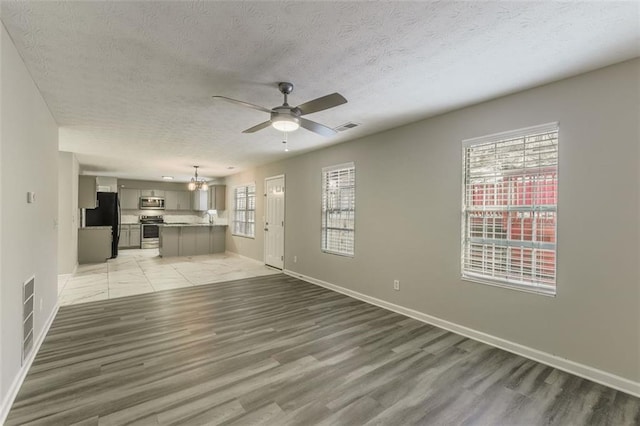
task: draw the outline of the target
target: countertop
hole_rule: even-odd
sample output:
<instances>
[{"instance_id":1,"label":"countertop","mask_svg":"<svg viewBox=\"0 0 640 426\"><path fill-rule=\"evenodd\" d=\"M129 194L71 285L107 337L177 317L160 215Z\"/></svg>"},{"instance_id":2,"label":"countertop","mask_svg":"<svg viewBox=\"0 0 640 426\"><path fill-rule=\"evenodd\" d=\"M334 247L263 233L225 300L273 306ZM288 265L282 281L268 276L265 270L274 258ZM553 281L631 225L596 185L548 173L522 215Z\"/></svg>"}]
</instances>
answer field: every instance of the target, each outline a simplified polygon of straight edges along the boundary
<instances>
[{"instance_id":1,"label":"countertop","mask_svg":"<svg viewBox=\"0 0 640 426\"><path fill-rule=\"evenodd\" d=\"M110 229L113 227L109 226L88 226L84 227L78 229L80 230L97 230L106 229Z\"/></svg>"},{"instance_id":2,"label":"countertop","mask_svg":"<svg viewBox=\"0 0 640 426\"><path fill-rule=\"evenodd\" d=\"M198 223L162 223L164 224L159 224L160 226L165 227L218 227L218 226L222 227L226 227L228 225L224 224L220 224Z\"/></svg>"},{"instance_id":3,"label":"countertop","mask_svg":"<svg viewBox=\"0 0 640 426\"><path fill-rule=\"evenodd\" d=\"M124 225L138 225L141 223L137 222L124 222L120 224Z\"/></svg>"}]
</instances>

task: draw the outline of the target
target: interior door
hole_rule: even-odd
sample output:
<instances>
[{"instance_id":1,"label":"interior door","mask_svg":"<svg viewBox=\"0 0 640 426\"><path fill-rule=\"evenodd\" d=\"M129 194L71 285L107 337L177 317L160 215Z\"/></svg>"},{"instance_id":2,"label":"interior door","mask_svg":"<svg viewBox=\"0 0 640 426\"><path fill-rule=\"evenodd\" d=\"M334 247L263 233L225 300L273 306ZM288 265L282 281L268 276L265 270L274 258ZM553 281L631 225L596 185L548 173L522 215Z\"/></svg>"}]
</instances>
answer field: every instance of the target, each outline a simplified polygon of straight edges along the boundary
<instances>
[{"instance_id":1,"label":"interior door","mask_svg":"<svg viewBox=\"0 0 640 426\"><path fill-rule=\"evenodd\" d=\"M284 263L284 238L285 204L285 181L284 176L277 176L265 179L266 204L265 213L265 264L276 268L283 269Z\"/></svg>"}]
</instances>

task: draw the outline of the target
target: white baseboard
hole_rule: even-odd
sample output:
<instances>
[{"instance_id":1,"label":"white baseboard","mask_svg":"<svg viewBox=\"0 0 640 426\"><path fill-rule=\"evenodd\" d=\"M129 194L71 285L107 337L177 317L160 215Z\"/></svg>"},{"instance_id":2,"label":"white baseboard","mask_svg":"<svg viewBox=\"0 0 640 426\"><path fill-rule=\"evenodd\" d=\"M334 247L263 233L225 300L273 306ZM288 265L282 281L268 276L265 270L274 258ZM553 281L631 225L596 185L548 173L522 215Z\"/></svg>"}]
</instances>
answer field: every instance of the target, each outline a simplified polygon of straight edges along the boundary
<instances>
[{"instance_id":1,"label":"white baseboard","mask_svg":"<svg viewBox=\"0 0 640 426\"><path fill-rule=\"evenodd\" d=\"M57 302L51 314L45 323L42 331L35 342L34 347L29 356L25 361L17 375L14 379L9 388L7 393L3 399L0 408L0 425L4 424L11 407L34 360L40 348L59 309L58 303Z\"/></svg>"},{"instance_id":2,"label":"white baseboard","mask_svg":"<svg viewBox=\"0 0 640 426\"><path fill-rule=\"evenodd\" d=\"M229 255L247 260L254 262L258 264L264 265L264 262L261 261L250 257L239 254L235 252L227 251L225 251L225 255Z\"/></svg>"},{"instance_id":3,"label":"white baseboard","mask_svg":"<svg viewBox=\"0 0 640 426\"><path fill-rule=\"evenodd\" d=\"M289 270L283 270L285 274L301 279L310 283L318 285L368 303L415 319L504 350L536 361L541 363L626 393L640 398L640 383L582 364L482 332L405 307L376 298L333 284Z\"/></svg>"}]
</instances>

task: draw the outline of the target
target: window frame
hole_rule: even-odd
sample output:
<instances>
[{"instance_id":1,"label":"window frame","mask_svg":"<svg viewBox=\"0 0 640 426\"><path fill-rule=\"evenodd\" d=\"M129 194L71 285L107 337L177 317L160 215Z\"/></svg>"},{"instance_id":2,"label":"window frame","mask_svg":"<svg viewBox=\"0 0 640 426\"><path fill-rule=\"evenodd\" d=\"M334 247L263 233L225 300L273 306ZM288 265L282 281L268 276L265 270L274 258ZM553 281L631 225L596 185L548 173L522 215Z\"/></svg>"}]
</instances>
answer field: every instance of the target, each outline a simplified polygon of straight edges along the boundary
<instances>
[{"instance_id":1,"label":"window frame","mask_svg":"<svg viewBox=\"0 0 640 426\"><path fill-rule=\"evenodd\" d=\"M321 177L321 252L334 255L355 258L355 249L356 241L355 237L356 229L356 171L355 162L347 162L322 168ZM326 181L329 173L353 169L353 195L352 200L353 208L351 213L353 226L347 231L351 233L351 243L352 251L350 252L328 247L328 241L326 231L332 227L327 226L328 219L327 215L329 211L327 208L327 186ZM348 209L339 209L340 212L351 211Z\"/></svg>"},{"instance_id":2,"label":"window frame","mask_svg":"<svg viewBox=\"0 0 640 426\"><path fill-rule=\"evenodd\" d=\"M506 288L548 296L555 296L557 292L558 248L558 211L559 199L558 194L559 180L560 133L559 122L552 122L544 124L468 139L462 141L461 228L460 276L462 280ZM521 249L531 249L531 258L535 258L539 253L534 250L553 250L553 275L551 284L542 281L541 275L544 270L550 271L549 267L542 267L531 274L530 282L520 281L510 278L510 256L506 257L504 263L505 270L504 277L495 277L495 267L493 276L472 271L465 267L467 245L471 244L471 238L467 233L471 227L471 221L468 221L467 199L468 193L467 165L469 148L483 145L487 145L545 134L555 133L555 165L549 166L545 174L541 169L533 176L546 176L550 174L555 174L554 189L555 204L537 205L535 203L522 205L512 204L510 199L506 205L507 221L511 220L510 213L515 212L527 213L533 222L540 217L540 212L549 212L554 214L553 233L553 242L544 242L533 238L535 225L531 225L531 240L510 238L511 229L509 225L504 229L505 237L505 244L494 245L494 252L496 247L506 248L507 254L511 248ZM522 176L526 176L527 167L523 165L517 172L523 172ZM498 176L502 179L516 176L505 173ZM532 192L530 196L547 196L543 193ZM486 222L482 225L483 236L488 228ZM523 214L520 220L524 220L528 217ZM498 211L489 207L486 211ZM533 281L536 272L539 278ZM519 231L524 232L524 226ZM546 226L545 230L552 229ZM493 232L495 238L495 228Z\"/></svg>"},{"instance_id":3,"label":"window frame","mask_svg":"<svg viewBox=\"0 0 640 426\"><path fill-rule=\"evenodd\" d=\"M255 239L256 225L255 215L257 198L256 193L257 190L255 181L254 182L233 186L233 205L232 228L231 232L233 236ZM238 209L238 190L244 187L245 193L245 209ZM246 231L248 224L253 224L253 234L238 232L238 223L243 223ZM253 186L253 196L254 200L253 209L249 209L249 188ZM237 211L244 211L244 221L237 220ZM253 222L249 221L248 218L247 212L253 212Z\"/></svg>"}]
</instances>

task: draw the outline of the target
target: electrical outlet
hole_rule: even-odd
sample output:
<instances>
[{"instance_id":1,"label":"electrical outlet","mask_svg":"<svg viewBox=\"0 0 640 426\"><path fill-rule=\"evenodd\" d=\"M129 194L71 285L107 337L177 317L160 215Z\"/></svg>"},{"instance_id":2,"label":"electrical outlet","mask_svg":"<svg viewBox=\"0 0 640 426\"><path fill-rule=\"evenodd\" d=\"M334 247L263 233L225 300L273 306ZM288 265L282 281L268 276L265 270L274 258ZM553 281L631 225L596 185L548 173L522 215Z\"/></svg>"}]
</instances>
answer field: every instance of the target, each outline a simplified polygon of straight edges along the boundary
<instances>
[{"instance_id":1,"label":"electrical outlet","mask_svg":"<svg viewBox=\"0 0 640 426\"><path fill-rule=\"evenodd\" d=\"M394 290L399 291L400 289L400 281L398 280L394 280L393 285Z\"/></svg>"},{"instance_id":2,"label":"electrical outlet","mask_svg":"<svg viewBox=\"0 0 640 426\"><path fill-rule=\"evenodd\" d=\"M294 256L293 259L294 263L297 263L297 256Z\"/></svg>"},{"instance_id":3,"label":"electrical outlet","mask_svg":"<svg viewBox=\"0 0 640 426\"><path fill-rule=\"evenodd\" d=\"M43 307L43 300L41 297L39 300L39 310L42 311Z\"/></svg>"}]
</instances>

